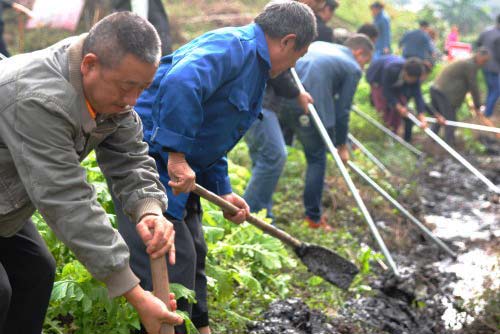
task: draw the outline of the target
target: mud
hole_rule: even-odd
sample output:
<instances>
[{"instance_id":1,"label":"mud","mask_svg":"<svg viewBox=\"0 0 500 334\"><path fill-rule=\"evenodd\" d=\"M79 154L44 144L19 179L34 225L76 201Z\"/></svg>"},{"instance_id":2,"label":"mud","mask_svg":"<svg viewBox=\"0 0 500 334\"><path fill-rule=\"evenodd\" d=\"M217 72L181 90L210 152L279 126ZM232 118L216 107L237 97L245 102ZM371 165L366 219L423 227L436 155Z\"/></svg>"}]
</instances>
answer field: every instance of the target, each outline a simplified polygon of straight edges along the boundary
<instances>
[{"instance_id":1,"label":"mud","mask_svg":"<svg viewBox=\"0 0 500 334\"><path fill-rule=\"evenodd\" d=\"M331 283L343 289L348 289L352 281L359 271L357 267L352 263L326 248L319 246L306 244L296 250L297 255L307 267L309 271Z\"/></svg>"},{"instance_id":2,"label":"mud","mask_svg":"<svg viewBox=\"0 0 500 334\"><path fill-rule=\"evenodd\" d=\"M460 255L456 261L443 254L437 247L429 243L418 233L412 233L410 247L395 252L394 256L402 274L399 278L383 273L373 282L368 282L373 289L373 295L347 301L334 319L328 318L319 311L309 309L302 301L295 299L274 302L264 314L262 321L249 324L247 332L252 334L275 333L299 334L306 333L363 334L445 334L496 333L492 331L470 331L468 324L477 322L481 309L474 317L466 308L468 302L477 302L483 293L487 282L491 282L489 288L500 289L499 257L500 217L500 207L498 196L488 192L481 181L477 180L471 173L453 159L445 155L435 159L434 163L421 171L419 178L420 207L425 220L438 236ZM500 184L500 142L486 138L481 139L487 148L486 155L466 158L496 184ZM321 268L323 261L322 256L311 253L311 260Z\"/></svg>"}]
</instances>

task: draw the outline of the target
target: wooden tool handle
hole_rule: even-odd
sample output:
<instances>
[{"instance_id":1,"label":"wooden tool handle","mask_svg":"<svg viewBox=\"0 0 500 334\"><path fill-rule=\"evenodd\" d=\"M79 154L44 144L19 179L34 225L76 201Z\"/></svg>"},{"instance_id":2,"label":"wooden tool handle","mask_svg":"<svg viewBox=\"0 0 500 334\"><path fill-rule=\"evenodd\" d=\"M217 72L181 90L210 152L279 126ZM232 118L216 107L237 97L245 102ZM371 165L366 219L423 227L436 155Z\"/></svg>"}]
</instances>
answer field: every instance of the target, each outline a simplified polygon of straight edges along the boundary
<instances>
[{"instance_id":1,"label":"wooden tool handle","mask_svg":"<svg viewBox=\"0 0 500 334\"><path fill-rule=\"evenodd\" d=\"M302 246L302 242L283 231L250 214L246 221L267 233L279 239L285 243L295 248ZM218 206L223 210L231 214L236 214L240 209L235 206L231 203L225 200L219 196L197 184L194 193L201 197Z\"/></svg>"},{"instance_id":2,"label":"wooden tool handle","mask_svg":"<svg viewBox=\"0 0 500 334\"><path fill-rule=\"evenodd\" d=\"M165 255L161 257L156 259L150 258L151 267L153 284L154 295L165 303L169 311L171 311L170 306L170 293L167 264ZM175 334L173 326L168 324L163 324L161 327L160 334Z\"/></svg>"}]
</instances>

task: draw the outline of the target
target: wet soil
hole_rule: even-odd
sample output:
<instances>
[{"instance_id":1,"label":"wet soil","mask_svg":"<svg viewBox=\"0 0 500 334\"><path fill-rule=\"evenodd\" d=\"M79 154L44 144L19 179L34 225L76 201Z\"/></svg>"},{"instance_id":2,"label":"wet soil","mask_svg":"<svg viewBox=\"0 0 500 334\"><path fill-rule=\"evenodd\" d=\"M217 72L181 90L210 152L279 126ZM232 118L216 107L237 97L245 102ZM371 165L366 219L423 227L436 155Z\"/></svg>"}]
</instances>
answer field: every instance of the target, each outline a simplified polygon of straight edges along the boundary
<instances>
[{"instance_id":1,"label":"wet soil","mask_svg":"<svg viewBox=\"0 0 500 334\"><path fill-rule=\"evenodd\" d=\"M348 289L355 276L360 272L354 264L328 249L320 246L304 244L304 245L296 250L297 255L307 267L309 271L344 290Z\"/></svg>"},{"instance_id":2,"label":"wet soil","mask_svg":"<svg viewBox=\"0 0 500 334\"><path fill-rule=\"evenodd\" d=\"M456 261L441 253L437 247L427 241L418 233L409 234L411 247L394 254L402 275L397 278L386 272L381 272L375 281L369 283L375 292L370 296L349 300L333 319L326 317L320 310L310 310L299 298L273 302L263 316L263 320L249 324L248 333L254 334L275 333L300 334L304 333L365 334L426 334L499 333L495 329L496 324L485 326L473 326L481 322L482 310L473 315L467 310L467 303L474 302L483 295L486 283L494 291L499 291L500 274L498 267L500 255L499 241L500 233L500 207L498 196L488 192L483 183L453 159L444 154L420 172L419 195L422 218L439 237L460 255ZM487 155L466 157L495 184L500 184L500 142L486 138L481 138L487 149ZM472 328L482 328L479 332Z\"/></svg>"}]
</instances>

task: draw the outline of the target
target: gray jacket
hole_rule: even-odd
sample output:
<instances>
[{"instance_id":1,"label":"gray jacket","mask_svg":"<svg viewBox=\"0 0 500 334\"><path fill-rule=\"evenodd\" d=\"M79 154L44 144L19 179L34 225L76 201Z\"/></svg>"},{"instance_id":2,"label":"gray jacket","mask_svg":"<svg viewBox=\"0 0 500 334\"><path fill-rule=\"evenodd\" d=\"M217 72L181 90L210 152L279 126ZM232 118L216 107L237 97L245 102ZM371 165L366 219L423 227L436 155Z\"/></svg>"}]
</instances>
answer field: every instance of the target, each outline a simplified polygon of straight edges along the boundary
<instances>
[{"instance_id":1,"label":"gray jacket","mask_svg":"<svg viewBox=\"0 0 500 334\"><path fill-rule=\"evenodd\" d=\"M95 277L105 283L112 297L120 295L134 287L139 281L129 267L129 251L121 236L111 225L104 210L97 201L94 188L86 180L86 173L79 163L94 149L99 165L105 175L113 181L113 191L122 203L125 210L136 223L145 213L162 214L166 208L167 200L157 172L154 160L148 156L148 145L142 141L142 125L139 117L132 109L110 116L98 115L94 121L87 108L82 88L80 65L82 58L82 45L86 35L66 39L46 49L0 61L0 236L7 237L17 233L37 208L57 236L68 246Z\"/></svg>"},{"instance_id":2,"label":"gray jacket","mask_svg":"<svg viewBox=\"0 0 500 334\"><path fill-rule=\"evenodd\" d=\"M500 73L500 63L497 59L498 55L495 55L495 41L500 38L500 25L489 28L481 33L477 42L477 47L484 46L490 51L491 55L490 59L486 65L483 68L488 71L496 73Z\"/></svg>"}]
</instances>

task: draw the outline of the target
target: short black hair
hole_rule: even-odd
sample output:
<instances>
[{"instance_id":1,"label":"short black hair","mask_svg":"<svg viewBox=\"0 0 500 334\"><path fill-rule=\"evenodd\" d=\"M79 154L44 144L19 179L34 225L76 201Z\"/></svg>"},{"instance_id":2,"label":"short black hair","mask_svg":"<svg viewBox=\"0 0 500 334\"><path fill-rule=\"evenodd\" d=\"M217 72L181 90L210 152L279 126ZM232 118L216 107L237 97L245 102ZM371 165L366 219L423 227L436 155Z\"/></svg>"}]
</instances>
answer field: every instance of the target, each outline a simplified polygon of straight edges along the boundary
<instances>
[{"instance_id":1,"label":"short black hair","mask_svg":"<svg viewBox=\"0 0 500 334\"><path fill-rule=\"evenodd\" d=\"M412 58L407 59L404 64L403 66L403 70L408 76L413 77L420 78L422 74L424 71L424 65L421 59L414 57L410 57Z\"/></svg>"},{"instance_id":2,"label":"short black hair","mask_svg":"<svg viewBox=\"0 0 500 334\"><path fill-rule=\"evenodd\" d=\"M374 24L368 23L364 24L357 30L357 33L366 35L367 36L372 40L374 40L378 37L379 33L377 28Z\"/></svg>"},{"instance_id":3,"label":"short black hair","mask_svg":"<svg viewBox=\"0 0 500 334\"><path fill-rule=\"evenodd\" d=\"M339 6L339 2L336 0L326 0L325 2L325 6L323 7L328 7L333 11L335 11Z\"/></svg>"},{"instance_id":4,"label":"short black hair","mask_svg":"<svg viewBox=\"0 0 500 334\"><path fill-rule=\"evenodd\" d=\"M429 22L425 20L421 20L420 22L419 20L419 26L423 28L429 27L430 26Z\"/></svg>"},{"instance_id":5,"label":"short black hair","mask_svg":"<svg viewBox=\"0 0 500 334\"><path fill-rule=\"evenodd\" d=\"M371 8L383 9L384 8L384 4L379 1L376 1L370 5L370 9Z\"/></svg>"}]
</instances>

